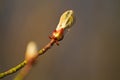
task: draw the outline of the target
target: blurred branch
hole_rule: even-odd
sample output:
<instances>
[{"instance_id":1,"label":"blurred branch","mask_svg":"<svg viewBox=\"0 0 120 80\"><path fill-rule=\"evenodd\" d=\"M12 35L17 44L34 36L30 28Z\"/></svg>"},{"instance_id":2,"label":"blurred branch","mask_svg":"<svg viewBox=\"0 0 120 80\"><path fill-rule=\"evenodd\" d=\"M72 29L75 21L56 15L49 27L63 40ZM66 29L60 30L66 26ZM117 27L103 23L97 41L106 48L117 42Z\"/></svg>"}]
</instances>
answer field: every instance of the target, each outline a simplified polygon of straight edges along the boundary
<instances>
[{"instance_id":1,"label":"blurred branch","mask_svg":"<svg viewBox=\"0 0 120 80\"><path fill-rule=\"evenodd\" d=\"M16 66L10 69L9 70L2 73L0 73L0 79L8 75L12 74L16 72L20 69L24 67L28 62L29 61L25 60ZM52 46L54 46L52 45L56 42L53 38L43 49L39 50L38 54L35 59L37 59L38 56L43 54ZM33 60L32 59L32 61L33 61Z\"/></svg>"}]
</instances>

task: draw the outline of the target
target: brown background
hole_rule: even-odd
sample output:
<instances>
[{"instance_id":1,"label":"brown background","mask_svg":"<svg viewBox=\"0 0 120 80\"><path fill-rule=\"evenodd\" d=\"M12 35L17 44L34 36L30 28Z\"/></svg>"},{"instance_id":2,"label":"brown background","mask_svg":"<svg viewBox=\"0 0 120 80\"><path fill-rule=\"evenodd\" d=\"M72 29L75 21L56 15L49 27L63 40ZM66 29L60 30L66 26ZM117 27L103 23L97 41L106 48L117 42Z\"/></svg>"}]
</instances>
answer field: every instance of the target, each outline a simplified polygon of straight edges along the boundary
<instances>
[{"instance_id":1,"label":"brown background","mask_svg":"<svg viewBox=\"0 0 120 80\"><path fill-rule=\"evenodd\" d=\"M0 0L0 73L16 65L24 60L25 51L27 43L32 40L38 44L39 49L49 42L49 38L48 37L55 28L58 23L60 17L63 12L69 9L74 10L76 17L76 22L70 31L66 35L63 41L60 42L60 46L55 46L44 55L39 57L37 65L32 68L31 73L27 76L26 80L120 80L120 0L57 0L4 0ZM16 74L8 76L1 80L12 80Z\"/></svg>"}]
</instances>

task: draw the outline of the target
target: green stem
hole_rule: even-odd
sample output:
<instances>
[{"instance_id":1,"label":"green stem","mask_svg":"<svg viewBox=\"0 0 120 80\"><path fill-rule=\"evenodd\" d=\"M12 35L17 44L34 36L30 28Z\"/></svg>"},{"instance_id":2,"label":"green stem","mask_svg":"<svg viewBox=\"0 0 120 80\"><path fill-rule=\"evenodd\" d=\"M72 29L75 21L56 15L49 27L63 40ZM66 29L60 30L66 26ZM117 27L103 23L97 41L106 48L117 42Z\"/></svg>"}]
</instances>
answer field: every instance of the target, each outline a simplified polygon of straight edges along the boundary
<instances>
[{"instance_id":1,"label":"green stem","mask_svg":"<svg viewBox=\"0 0 120 80\"><path fill-rule=\"evenodd\" d=\"M16 72L20 69L26 65L27 61L25 60L16 66L10 69L9 70L2 73L0 73L0 79L8 75L12 74Z\"/></svg>"},{"instance_id":2,"label":"green stem","mask_svg":"<svg viewBox=\"0 0 120 80\"><path fill-rule=\"evenodd\" d=\"M27 61L25 60L16 66L4 72L0 73L0 79L5 77L16 72L22 68L27 64ZM44 47L40 50L38 52L38 56L36 58L40 55L44 54L49 48L50 50L51 45L52 47L53 45L56 41L57 40L51 39L51 41Z\"/></svg>"}]
</instances>

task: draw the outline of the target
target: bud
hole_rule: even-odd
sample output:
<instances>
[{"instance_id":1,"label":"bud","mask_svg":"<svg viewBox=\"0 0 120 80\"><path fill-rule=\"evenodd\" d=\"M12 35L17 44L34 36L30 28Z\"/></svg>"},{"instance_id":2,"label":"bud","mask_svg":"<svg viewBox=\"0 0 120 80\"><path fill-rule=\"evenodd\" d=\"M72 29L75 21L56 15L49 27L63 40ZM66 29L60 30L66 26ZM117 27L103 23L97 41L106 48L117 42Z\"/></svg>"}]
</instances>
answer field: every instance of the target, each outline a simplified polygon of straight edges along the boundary
<instances>
[{"instance_id":1,"label":"bud","mask_svg":"<svg viewBox=\"0 0 120 80\"><path fill-rule=\"evenodd\" d=\"M65 29L69 29L72 25L73 24L74 14L73 10L66 10L68 11L64 12L60 18L59 24L58 25L56 29L56 30L60 30L62 27L65 31Z\"/></svg>"},{"instance_id":2,"label":"bud","mask_svg":"<svg viewBox=\"0 0 120 80\"><path fill-rule=\"evenodd\" d=\"M61 15L60 20L56 28L53 32L51 37L49 38L54 39L57 41L59 41L63 39L64 35L64 32L65 34L66 30L71 29L69 28L73 25L74 19L74 14L73 10L68 10L66 11Z\"/></svg>"},{"instance_id":3,"label":"bud","mask_svg":"<svg viewBox=\"0 0 120 80\"><path fill-rule=\"evenodd\" d=\"M29 62L34 62L34 61L37 56L37 47L35 42L31 41L28 45L26 50L26 54L25 59Z\"/></svg>"}]
</instances>

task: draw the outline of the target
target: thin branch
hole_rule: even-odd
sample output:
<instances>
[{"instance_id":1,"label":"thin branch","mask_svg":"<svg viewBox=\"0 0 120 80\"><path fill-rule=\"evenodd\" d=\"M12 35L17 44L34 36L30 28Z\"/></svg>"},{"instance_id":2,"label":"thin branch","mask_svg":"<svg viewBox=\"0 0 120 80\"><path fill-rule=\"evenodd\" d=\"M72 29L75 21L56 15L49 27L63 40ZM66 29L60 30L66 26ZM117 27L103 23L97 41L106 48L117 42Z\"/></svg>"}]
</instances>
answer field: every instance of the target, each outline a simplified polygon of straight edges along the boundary
<instances>
[{"instance_id":1,"label":"thin branch","mask_svg":"<svg viewBox=\"0 0 120 80\"><path fill-rule=\"evenodd\" d=\"M0 79L8 75L12 74L16 72L20 69L25 66L27 62L26 61L25 59L24 61L19 64L16 66L2 73L0 73Z\"/></svg>"},{"instance_id":2,"label":"thin branch","mask_svg":"<svg viewBox=\"0 0 120 80\"><path fill-rule=\"evenodd\" d=\"M34 56L27 60L26 58L23 62L22 62L16 66L2 73L0 73L0 79L8 75L12 74L16 72L20 69L22 68L27 64L29 65L25 66L28 68L26 72L22 77L23 79L24 77L27 73L28 73L36 59L41 55L43 54L54 45L55 42L58 46L59 45L58 41L61 41L63 39L65 30L69 29L72 25L74 21L74 19L73 10L67 10L69 11L65 11L60 18L59 24L58 24L57 28L53 31L52 36L49 38L51 39L49 43L40 50L39 50L37 55Z\"/></svg>"},{"instance_id":3,"label":"thin branch","mask_svg":"<svg viewBox=\"0 0 120 80\"><path fill-rule=\"evenodd\" d=\"M25 60L16 66L2 73L0 73L0 79L8 75L12 74L16 72L20 69L24 67L27 63L27 61ZM51 45L52 47L53 45L56 41L54 39L50 39L52 40L44 47L40 50L39 50L38 54L39 53L36 58L41 55L45 53L49 48L50 50Z\"/></svg>"}]
</instances>

